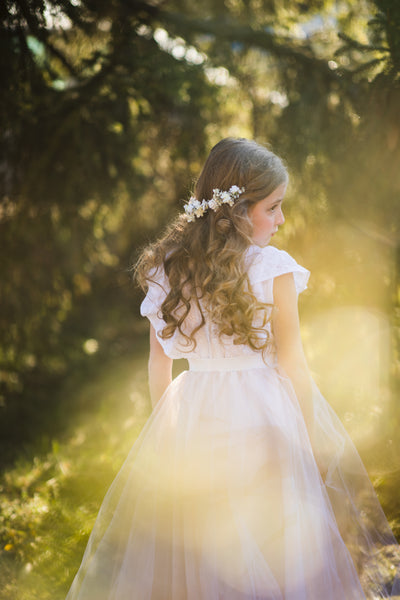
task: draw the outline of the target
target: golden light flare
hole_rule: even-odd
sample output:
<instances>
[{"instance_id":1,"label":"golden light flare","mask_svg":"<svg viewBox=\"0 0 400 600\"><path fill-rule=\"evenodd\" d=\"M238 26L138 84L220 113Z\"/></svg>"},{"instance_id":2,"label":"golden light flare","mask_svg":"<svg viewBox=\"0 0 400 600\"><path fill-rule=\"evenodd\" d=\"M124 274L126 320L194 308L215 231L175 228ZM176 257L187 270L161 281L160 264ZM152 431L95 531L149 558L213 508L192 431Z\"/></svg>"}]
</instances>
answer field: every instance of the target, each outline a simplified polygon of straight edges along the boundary
<instances>
[{"instance_id":1,"label":"golden light flare","mask_svg":"<svg viewBox=\"0 0 400 600\"><path fill-rule=\"evenodd\" d=\"M376 310L370 310L361 306L346 306L323 311L316 316L308 319L304 326L303 333L304 341L309 363L328 400L343 421L356 444L368 443L380 427L382 417L387 415L387 411L390 400L389 377L390 361L390 326L387 316Z\"/></svg>"}]
</instances>

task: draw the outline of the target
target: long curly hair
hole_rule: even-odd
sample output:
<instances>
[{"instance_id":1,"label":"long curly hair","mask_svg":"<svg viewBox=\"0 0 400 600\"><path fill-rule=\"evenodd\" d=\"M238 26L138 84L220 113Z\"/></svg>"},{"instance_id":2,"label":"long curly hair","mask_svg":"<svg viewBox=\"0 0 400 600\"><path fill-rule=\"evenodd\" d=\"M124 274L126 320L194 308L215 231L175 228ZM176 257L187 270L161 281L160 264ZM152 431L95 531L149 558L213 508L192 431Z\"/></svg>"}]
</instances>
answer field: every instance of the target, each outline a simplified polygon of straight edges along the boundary
<instances>
[{"instance_id":1,"label":"long curly hair","mask_svg":"<svg viewBox=\"0 0 400 600\"><path fill-rule=\"evenodd\" d=\"M244 344L257 351L264 351L270 343L265 328L271 314L271 306L261 303L252 291L245 264L245 251L252 243L252 226L247 214L248 208L265 198L288 179L287 171L281 159L265 147L253 141L242 138L225 138L212 148L195 186L194 195L199 200L212 198L213 189L227 190L233 185L244 187L245 191L231 208L227 203L220 206L217 211L208 210L203 216L189 223L182 213L171 223L162 237L144 249L134 267L135 276L143 290L147 291L149 283L159 267L163 267L169 282L170 289L160 308L160 314L166 325L158 334L163 339L171 338L177 329L192 348L196 346L196 333L205 323L205 310L221 335L231 336L233 344ZM193 306L198 308L202 320L188 332L181 329Z\"/></svg>"}]
</instances>

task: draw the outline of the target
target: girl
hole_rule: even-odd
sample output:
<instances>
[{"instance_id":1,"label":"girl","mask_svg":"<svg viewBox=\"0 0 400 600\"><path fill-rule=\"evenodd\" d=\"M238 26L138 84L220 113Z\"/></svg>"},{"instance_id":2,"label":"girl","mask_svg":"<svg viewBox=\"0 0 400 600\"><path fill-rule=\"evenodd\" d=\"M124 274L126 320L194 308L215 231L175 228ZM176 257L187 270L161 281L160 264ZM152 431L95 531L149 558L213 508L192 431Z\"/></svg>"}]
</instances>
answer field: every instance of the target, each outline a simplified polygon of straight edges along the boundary
<instances>
[{"instance_id":1,"label":"girl","mask_svg":"<svg viewBox=\"0 0 400 600\"><path fill-rule=\"evenodd\" d=\"M300 336L296 296L306 287L309 273L287 254L268 244L284 220L282 205L288 178L283 162L269 150L250 140L227 138L213 148L198 179L194 195L164 236L144 250L136 266L137 279L147 292L140 312L150 320L149 380L153 412L104 501L68 600L355 600L393 597L400 593L398 547L356 451L343 428L309 376ZM172 359L189 358L189 369L172 381Z\"/></svg>"}]
</instances>

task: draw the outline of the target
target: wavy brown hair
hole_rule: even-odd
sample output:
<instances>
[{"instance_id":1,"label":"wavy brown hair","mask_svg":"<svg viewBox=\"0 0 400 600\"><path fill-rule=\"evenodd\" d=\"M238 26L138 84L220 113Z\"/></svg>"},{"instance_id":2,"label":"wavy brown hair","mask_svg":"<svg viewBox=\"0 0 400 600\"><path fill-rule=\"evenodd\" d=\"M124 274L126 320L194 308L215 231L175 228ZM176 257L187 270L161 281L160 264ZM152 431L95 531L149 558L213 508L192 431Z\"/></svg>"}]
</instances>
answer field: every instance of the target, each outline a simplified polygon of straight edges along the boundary
<instances>
[{"instance_id":1,"label":"wavy brown hair","mask_svg":"<svg viewBox=\"0 0 400 600\"><path fill-rule=\"evenodd\" d=\"M216 212L209 210L201 217L189 223L183 214L171 223L162 237L144 249L134 267L136 279L143 290L147 291L149 283L159 267L163 267L171 288L159 309L166 326L158 333L162 339L171 338L177 329L193 348L196 344L195 333L205 324L204 309L217 327L220 335L231 336L234 344L246 344L252 349L261 351L267 348L269 341L265 334L265 326L270 316L271 306L260 302L252 291L245 264L245 251L251 244L252 225L247 215L248 207L264 199L288 179L287 171L281 159L265 147L253 141L242 138L224 138L211 150L195 186L194 195L199 200L212 198L213 189L228 190L233 185L244 187L245 191L232 207L224 203ZM188 334L181 329L193 305L199 309L202 321Z\"/></svg>"}]
</instances>

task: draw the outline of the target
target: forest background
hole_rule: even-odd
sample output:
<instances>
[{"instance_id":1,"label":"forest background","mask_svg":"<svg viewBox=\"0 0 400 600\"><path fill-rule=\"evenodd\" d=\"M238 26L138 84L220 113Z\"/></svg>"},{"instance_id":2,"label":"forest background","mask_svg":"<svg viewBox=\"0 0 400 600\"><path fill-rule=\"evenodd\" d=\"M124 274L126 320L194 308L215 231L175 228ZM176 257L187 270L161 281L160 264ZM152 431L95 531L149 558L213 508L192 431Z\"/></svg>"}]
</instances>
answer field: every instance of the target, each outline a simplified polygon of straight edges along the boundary
<instances>
[{"instance_id":1,"label":"forest background","mask_svg":"<svg viewBox=\"0 0 400 600\"><path fill-rule=\"evenodd\" d=\"M0 72L0 245L0 437L0 597L6 599L63 598L78 564L103 495L150 411L146 382L147 326L137 314L142 294L132 282L130 267L140 247L159 234L169 219L180 212L211 145L227 135L249 137L268 144L287 161L291 177L286 206L286 223L274 242L312 271L309 289L301 300L304 344L316 380L354 438L395 532L400 534L400 403L400 3L396 0L151 0L6 0L1 3Z\"/></svg>"}]
</instances>

